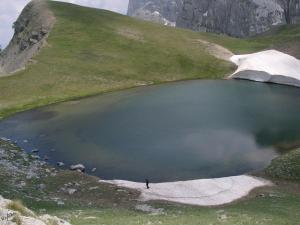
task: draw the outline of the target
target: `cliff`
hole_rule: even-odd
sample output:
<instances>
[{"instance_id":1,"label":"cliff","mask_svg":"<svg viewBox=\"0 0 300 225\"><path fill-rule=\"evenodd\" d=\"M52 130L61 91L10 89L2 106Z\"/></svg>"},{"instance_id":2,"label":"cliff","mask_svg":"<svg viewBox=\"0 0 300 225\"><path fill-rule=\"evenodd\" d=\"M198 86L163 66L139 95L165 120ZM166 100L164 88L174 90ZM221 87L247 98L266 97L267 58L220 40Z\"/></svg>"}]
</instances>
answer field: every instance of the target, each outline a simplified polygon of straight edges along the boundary
<instances>
[{"instance_id":1,"label":"cliff","mask_svg":"<svg viewBox=\"0 0 300 225\"><path fill-rule=\"evenodd\" d=\"M167 25L171 25L166 20L179 27L199 31L221 33L236 37L247 37L262 33L272 28L273 26L286 23L285 19L284 10L277 0L198 0L130 0L129 2L128 15L151 21L163 23ZM300 23L300 0L291 0L290 14L292 23Z\"/></svg>"},{"instance_id":2,"label":"cliff","mask_svg":"<svg viewBox=\"0 0 300 225\"><path fill-rule=\"evenodd\" d=\"M273 0L247 0L243 1L237 0L216 0L212 1L208 0L185 0L181 11L177 19L177 25L180 27L187 28L198 31L222 33L237 37L246 37L255 35L269 30L273 25L277 25L283 23L283 9Z\"/></svg>"},{"instance_id":3,"label":"cliff","mask_svg":"<svg viewBox=\"0 0 300 225\"><path fill-rule=\"evenodd\" d=\"M27 63L29 63L32 57L39 52L39 51L45 44L50 31L54 23L55 19L51 11L48 9L47 2L42 0L33 0L24 8L21 14L13 26L14 30L15 30L14 35L8 46L4 50L1 54L0 59L0 77L2 73L3 74L7 75L15 72L19 70L24 68Z\"/></svg>"}]
</instances>

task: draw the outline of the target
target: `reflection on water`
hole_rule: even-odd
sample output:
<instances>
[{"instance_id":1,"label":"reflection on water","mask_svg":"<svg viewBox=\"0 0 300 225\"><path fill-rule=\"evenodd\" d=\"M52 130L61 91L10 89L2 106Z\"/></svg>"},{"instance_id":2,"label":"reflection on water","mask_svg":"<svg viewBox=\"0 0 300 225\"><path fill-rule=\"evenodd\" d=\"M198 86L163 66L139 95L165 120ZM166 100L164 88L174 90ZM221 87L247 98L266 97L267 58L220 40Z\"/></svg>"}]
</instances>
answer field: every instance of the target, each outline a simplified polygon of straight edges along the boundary
<instances>
[{"instance_id":1,"label":"reflection on water","mask_svg":"<svg viewBox=\"0 0 300 225\"><path fill-rule=\"evenodd\" d=\"M133 89L125 91L107 94L82 100L73 104L65 103L51 106L19 114L0 123L0 135L15 140L28 151L39 148L41 156L46 155L50 157L50 162L64 161L68 164L77 163L84 163L89 169L96 167L98 176L105 179L124 179L142 181L146 178L156 182L227 176L236 175L263 168L277 155L274 146L282 145L300 140L300 89L276 85L271 85L240 81L190 81L184 82Z\"/></svg>"}]
</instances>

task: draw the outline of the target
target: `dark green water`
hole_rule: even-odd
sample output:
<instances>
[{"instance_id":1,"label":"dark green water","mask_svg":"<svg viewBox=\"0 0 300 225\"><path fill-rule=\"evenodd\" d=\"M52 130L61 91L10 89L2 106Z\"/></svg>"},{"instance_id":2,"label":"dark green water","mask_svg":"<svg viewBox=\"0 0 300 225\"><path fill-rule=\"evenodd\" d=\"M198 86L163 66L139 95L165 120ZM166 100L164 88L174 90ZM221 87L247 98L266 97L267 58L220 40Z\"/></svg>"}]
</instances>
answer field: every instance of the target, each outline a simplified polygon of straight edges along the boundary
<instances>
[{"instance_id":1,"label":"dark green water","mask_svg":"<svg viewBox=\"0 0 300 225\"><path fill-rule=\"evenodd\" d=\"M47 155L52 163L63 161L68 165L79 163L86 165L89 171L93 166L97 168L96 175L105 179L124 179L138 181L143 181L147 178L154 182L230 176L264 168L278 154L274 146L294 142L300 140L300 89L284 86L264 84L244 81L189 81L184 82L133 89L51 106L18 114L0 123L0 136L10 138L16 142L27 151L37 148L41 157Z\"/></svg>"}]
</instances>

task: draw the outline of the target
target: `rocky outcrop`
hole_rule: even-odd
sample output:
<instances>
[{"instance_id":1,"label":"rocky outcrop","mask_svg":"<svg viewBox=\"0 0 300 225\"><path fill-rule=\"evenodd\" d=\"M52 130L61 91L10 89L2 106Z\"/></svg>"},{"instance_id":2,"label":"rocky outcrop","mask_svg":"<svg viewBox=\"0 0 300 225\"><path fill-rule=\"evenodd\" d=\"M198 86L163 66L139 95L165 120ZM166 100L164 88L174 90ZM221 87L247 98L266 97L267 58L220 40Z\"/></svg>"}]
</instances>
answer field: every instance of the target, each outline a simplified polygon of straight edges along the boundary
<instances>
[{"instance_id":1,"label":"rocky outcrop","mask_svg":"<svg viewBox=\"0 0 300 225\"><path fill-rule=\"evenodd\" d=\"M280 5L273 0L246 0L242 1L238 0L184 0L182 9L177 19L177 26L194 30L199 31L222 33L237 37L246 37L258 34L269 30L273 25L277 25L283 22L283 10Z\"/></svg>"},{"instance_id":2,"label":"rocky outcrop","mask_svg":"<svg viewBox=\"0 0 300 225\"><path fill-rule=\"evenodd\" d=\"M300 0L292 0L291 11L291 21L293 24L300 23Z\"/></svg>"},{"instance_id":3,"label":"rocky outcrop","mask_svg":"<svg viewBox=\"0 0 300 225\"><path fill-rule=\"evenodd\" d=\"M33 56L38 53L41 48L45 45L47 37L53 26L55 20L54 16L50 10L48 9L47 2L42 0L33 0L24 8L21 14L13 26L15 32L13 37L11 41L7 47L1 54L0 59L0 75L7 75L15 72L21 69L23 69Z\"/></svg>"},{"instance_id":4,"label":"rocky outcrop","mask_svg":"<svg viewBox=\"0 0 300 225\"><path fill-rule=\"evenodd\" d=\"M0 224L6 225L20 225L18 224L27 225L47 225L51 224L62 225L69 225L71 224L67 222L54 216L46 215L38 216L30 210L26 208L19 202L13 201L6 199L4 199L0 194Z\"/></svg>"},{"instance_id":5,"label":"rocky outcrop","mask_svg":"<svg viewBox=\"0 0 300 225\"><path fill-rule=\"evenodd\" d=\"M128 15L131 16L146 20L155 22L160 23L165 25L174 26L176 25L176 20L180 11L182 7L182 1L184 0L130 0L129 2L128 11Z\"/></svg>"}]
</instances>

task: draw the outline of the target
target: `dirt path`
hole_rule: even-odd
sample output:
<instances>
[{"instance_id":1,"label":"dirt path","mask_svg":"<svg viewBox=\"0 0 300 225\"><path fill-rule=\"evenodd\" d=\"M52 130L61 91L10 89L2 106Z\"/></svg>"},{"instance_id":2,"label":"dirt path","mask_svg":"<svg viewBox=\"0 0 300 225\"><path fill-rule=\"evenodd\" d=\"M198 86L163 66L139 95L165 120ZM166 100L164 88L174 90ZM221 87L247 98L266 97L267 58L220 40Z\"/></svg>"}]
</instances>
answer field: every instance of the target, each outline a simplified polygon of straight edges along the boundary
<instances>
[{"instance_id":1,"label":"dirt path","mask_svg":"<svg viewBox=\"0 0 300 225\"><path fill-rule=\"evenodd\" d=\"M204 45L207 52L212 55L219 59L232 62L230 60L230 58L234 55L231 51L224 47L220 45L206 41L201 39L197 39L196 41Z\"/></svg>"}]
</instances>

